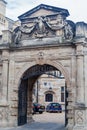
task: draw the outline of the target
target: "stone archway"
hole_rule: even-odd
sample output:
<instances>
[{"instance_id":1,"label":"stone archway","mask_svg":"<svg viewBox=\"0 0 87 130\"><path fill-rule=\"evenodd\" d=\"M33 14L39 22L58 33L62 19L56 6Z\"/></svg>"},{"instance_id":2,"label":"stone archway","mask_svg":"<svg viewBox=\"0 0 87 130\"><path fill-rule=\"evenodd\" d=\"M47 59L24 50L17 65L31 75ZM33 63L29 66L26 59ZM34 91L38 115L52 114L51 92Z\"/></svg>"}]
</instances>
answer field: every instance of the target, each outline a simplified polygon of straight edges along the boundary
<instances>
[{"instance_id":1,"label":"stone archway","mask_svg":"<svg viewBox=\"0 0 87 130\"><path fill-rule=\"evenodd\" d=\"M48 70L43 70L43 72L38 74L37 76L36 74L30 77L30 81L28 76L26 79L26 75L29 76L30 76L28 72L30 68L37 66L44 67L42 66L48 65L50 68L50 66L54 68L53 69L59 70L60 68L60 71L64 74L66 81L67 86L66 87L66 105L65 120L65 125L68 125L69 123L69 119L66 117L68 117L67 114L69 111L73 111L73 109L68 110L67 108L68 106L69 101L67 102L68 97L69 99L69 95L71 95L71 91L72 91L69 82L70 84L70 82L67 72L63 66L64 65L59 64L61 63L54 64L56 63L54 62L55 63L49 62L49 64L37 65L32 66L25 71L25 72L22 76L21 78L23 79L24 76L24 81L26 80L25 84L24 82L22 83L23 80L21 81L22 85L20 85L22 89L20 89L20 86L18 90L21 95L19 94L19 96L18 94L19 100L20 107L19 107L18 112L19 118L18 119L18 125L22 125L26 123L28 122L26 121L31 121L29 120L33 118L29 116L31 115L27 115L27 106L26 108L27 104L27 100L28 100L29 103L28 104L29 109L28 113L31 114L32 97L32 89L33 85L37 79L42 73L43 75L45 71L46 71ZM27 97L23 96L22 94L26 95L29 94L29 98L27 99L25 98ZM19 112L20 113L22 113L21 118L20 116ZM26 85L28 85L28 87L26 90ZM21 112L19 109L21 108L24 107L22 108L24 109L21 109ZM25 69L27 66L27 65L23 68ZM21 73L23 71L20 71L20 75ZM29 93L25 93L28 91L29 91ZM22 100L21 99L21 103L20 102L20 97ZM22 95L23 97L23 98L20 96ZM22 107L21 105L22 104L23 105ZM24 106L25 103L25 108ZM24 116L23 114L24 111ZM55 66L53 65L55 64ZM24 90L23 88L24 86ZM21 121L22 119L22 123Z\"/></svg>"},{"instance_id":2,"label":"stone archway","mask_svg":"<svg viewBox=\"0 0 87 130\"><path fill-rule=\"evenodd\" d=\"M67 88L69 85L69 88L71 84L70 81L70 77L67 69L59 62L53 61L51 61L47 59L45 60L43 60L43 64L41 65L47 64L53 66L59 70L61 71L61 74L62 72L64 76L67 83ZM21 77L22 77L23 73L31 67L37 64L40 64L38 60L38 62L34 61L29 64L25 63L22 67L16 74L17 76L15 82L16 85L19 86Z\"/></svg>"},{"instance_id":3,"label":"stone archway","mask_svg":"<svg viewBox=\"0 0 87 130\"><path fill-rule=\"evenodd\" d=\"M68 125L68 128L71 127L70 130L76 130L87 129L87 79L86 81L87 75L87 42L86 38L87 32L87 27L86 23L82 22L77 22L76 24L72 21L66 19L69 14L68 10L64 9L41 4L31 10L20 16L19 17L20 22L21 20L21 25L16 27L13 32L8 31L10 30L3 31L3 35L1 36L0 55L1 59L0 64L0 98L1 96L0 105L0 127L11 126L17 126L18 106L18 92L22 77L27 70L32 67L36 65L41 65L43 66L45 64L50 65L60 70L63 74L65 78L66 82L66 116L67 122L66 120L66 125ZM38 77L33 77L31 81L32 81L32 85ZM22 85L24 85L28 82L23 83Z\"/></svg>"}]
</instances>

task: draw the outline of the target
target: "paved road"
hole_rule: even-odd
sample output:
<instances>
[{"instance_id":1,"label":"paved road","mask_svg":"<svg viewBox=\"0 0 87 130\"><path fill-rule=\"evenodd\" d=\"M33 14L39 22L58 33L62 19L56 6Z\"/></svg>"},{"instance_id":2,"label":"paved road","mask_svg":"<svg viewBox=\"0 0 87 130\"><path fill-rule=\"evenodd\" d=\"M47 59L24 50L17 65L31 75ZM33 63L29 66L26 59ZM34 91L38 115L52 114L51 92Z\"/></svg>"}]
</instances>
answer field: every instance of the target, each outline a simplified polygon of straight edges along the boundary
<instances>
[{"instance_id":1,"label":"paved road","mask_svg":"<svg viewBox=\"0 0 87 130\"><path fill-rule=\"evenodd\" d=\"M1 128L3 129L0 128L0 130L65 130L64 123L64 113L60 114L62 113L48 113L44 112L43 114L35 114L33 117L35 121L33 123L24 125L19 127L13 128L7 129L9 128L3 128L5 129Z\"/></svg>"}]
</instances>

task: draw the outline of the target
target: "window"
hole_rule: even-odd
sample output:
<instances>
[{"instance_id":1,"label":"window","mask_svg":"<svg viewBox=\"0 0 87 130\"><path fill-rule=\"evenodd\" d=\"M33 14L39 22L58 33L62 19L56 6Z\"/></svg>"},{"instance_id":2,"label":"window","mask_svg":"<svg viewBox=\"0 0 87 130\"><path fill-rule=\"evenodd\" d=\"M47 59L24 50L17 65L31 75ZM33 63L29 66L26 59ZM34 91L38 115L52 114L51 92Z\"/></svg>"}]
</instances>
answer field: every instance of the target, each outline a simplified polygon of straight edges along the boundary
<instances>
[{"instance_id":1,"label":"window","mask_svg":"<svg viewBox=\"0 0 87 130\"><path fill-rule=\"evenodd\" d=\"M61 87L61 92L64 92L64 87Z\"/></svg>"},{"instance_id":2,"label":"window","mask_svg":"<svg viewBox=\"0 0 87 130\"><path fill-rule=\"evenodd\" d=\"M47 82L44 82L44 86L48 85L47 84Z\"/></svg>"},{"instance_id":3,"label":"window","mask_svg":"<svg viewBox=\"0 0 87 130\"><path fill-rule=\"evenodd\" d=\"M64 87L61 87L61 102L64 102L64 95L65 97L64 92Z\"/></svg>"},{"instance_id":4,"label":"window","mask_svg":"<svg viewBox=\"0 0 87 130\"><path fill-rule=\"evenodd\" d=\"M54 71L54 76L56 76L56 71Z\"/></svg>"},{"instance_id":5,"label":"window","mask_svg":"<svg viewBox=\"0 0 87 130\"><path fill-rule=\"evenodd\" d=\"M45 101L48 102L52 102L53 100L53 94L49 93L45 95Z\"/></svg>"}]
</instances>

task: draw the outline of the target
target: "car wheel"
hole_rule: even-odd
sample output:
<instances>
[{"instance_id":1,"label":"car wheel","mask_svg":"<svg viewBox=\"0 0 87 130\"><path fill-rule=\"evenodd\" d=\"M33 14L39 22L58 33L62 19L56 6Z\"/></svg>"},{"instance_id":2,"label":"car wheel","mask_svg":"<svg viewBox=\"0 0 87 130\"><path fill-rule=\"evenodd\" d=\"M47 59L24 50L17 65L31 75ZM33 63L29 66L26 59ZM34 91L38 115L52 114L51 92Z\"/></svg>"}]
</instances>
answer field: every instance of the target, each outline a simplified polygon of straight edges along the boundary
<instances>
[{"instance_id":1,"label":"car wheel","mask_svg":"<svg viewBox=\"0 0 87 130\"><path fill-rule=\"evenodd\" d=\"M42 114L44 112L39 112L39 114Z\"/></svg>"}]
</instances>

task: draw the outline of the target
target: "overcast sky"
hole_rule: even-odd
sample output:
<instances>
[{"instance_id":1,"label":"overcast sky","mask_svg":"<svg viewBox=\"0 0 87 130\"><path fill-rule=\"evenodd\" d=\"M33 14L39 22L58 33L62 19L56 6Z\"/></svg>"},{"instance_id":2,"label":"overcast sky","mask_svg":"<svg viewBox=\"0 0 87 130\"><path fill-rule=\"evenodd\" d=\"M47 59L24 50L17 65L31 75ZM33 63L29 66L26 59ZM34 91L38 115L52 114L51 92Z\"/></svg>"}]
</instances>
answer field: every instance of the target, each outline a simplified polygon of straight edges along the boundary
<instances>
[{"instance_id":1,"label":"overcast sky","mask_svg":"<svg viewBox=\"0 0 87 130\"><path fill-rule=\"evenodd\" d=\"M5 0L7 3L6 16L14 20L17 20L17 17L33 8L40 4L45 4L57 7L68 9L68 10L70 14L71 15L67 18L75 22L82 21L86 22L87 24L87 0Z\"/></svg>"}]
</instances>

